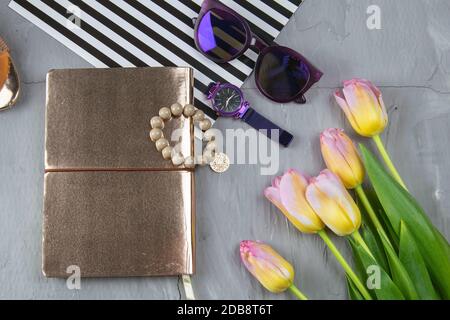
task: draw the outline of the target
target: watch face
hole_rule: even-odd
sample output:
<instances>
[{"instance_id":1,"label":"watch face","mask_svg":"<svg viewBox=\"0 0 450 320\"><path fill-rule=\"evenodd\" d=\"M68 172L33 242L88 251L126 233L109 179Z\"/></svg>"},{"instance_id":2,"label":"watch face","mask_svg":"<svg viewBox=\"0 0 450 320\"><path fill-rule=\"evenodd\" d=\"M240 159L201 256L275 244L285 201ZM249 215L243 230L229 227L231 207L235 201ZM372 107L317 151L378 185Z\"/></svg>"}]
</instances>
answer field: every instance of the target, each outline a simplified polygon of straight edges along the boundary
<instances>
[{"instance_id":1,"label":"watch face","mask_svg":"<svg viewBox=\"0 0 450 320\"><path fill-rule=\"evenodd\" d=\"M231 87L223 87L218 90L214 97L214 106L218 112L223 113L230 114L236 112L240 109L242 103L242 99L241 94L239 89Z\"/></svg>"}]
</instances>

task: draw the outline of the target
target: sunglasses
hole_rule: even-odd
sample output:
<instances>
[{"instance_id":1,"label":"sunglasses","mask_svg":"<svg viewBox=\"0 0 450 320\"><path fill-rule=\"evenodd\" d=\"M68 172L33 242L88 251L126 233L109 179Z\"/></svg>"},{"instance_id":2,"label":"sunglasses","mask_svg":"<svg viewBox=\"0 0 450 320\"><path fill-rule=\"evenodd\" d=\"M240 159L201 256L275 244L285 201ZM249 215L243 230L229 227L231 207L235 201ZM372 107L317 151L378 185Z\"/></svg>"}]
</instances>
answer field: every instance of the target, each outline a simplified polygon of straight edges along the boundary
<instances>
[{"instance_id":1,"label":"sunglasses","mask_svg":"<svg viewBox=\"0 0 450 320\"><path fill-rule=\"evenodd\" d=\"M240 57L247 49L251 48L259 52L254 71L256 84L260 92L268 98L279 103L294 102L302 104L306 103L305 92L315 83L320 80L323 73L315 67L299 53L287 47L274 44L270 45L251 31L250 27L244 18L230 8L216 0L204 0L198 18L194 19L195 27L195 43L198 50L207 57L217 63L225 63Z\"/></svg>"}]
</instances>

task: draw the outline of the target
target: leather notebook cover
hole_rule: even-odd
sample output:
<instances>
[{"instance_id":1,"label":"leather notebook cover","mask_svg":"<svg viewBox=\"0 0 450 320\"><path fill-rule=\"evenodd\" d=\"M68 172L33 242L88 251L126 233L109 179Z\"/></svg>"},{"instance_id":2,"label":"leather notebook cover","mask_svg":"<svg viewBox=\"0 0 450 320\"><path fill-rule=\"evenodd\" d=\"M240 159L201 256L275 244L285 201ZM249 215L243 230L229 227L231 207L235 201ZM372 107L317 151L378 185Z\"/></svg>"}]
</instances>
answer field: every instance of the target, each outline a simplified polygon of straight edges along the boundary
<instances>
[{"instance_id":1,"label":"leather notebook cover","mask_svg":"<svg viewBox=\"0 0 450 320\"><path fill-rule=\"evenodd\" d=\"M43 238L43 274L49 277L66 277L70 275L66 271L69 266L79 266L82 277L156 276L190 274L194 273L194 222L195 212L194 171L180 167L174 167L170 161L164 160L149 138L150 119L157 114L160 108L178 102L183 105L193 102L193 77L191 68L118 68L114 69L82 69L50 71L47 77L47 85ZM166 122L164 132L169 141L173 130L181 128L182 136L181 146L184 156L193 155L193 120L180 117Z\"/></svg>"}]
</instances>

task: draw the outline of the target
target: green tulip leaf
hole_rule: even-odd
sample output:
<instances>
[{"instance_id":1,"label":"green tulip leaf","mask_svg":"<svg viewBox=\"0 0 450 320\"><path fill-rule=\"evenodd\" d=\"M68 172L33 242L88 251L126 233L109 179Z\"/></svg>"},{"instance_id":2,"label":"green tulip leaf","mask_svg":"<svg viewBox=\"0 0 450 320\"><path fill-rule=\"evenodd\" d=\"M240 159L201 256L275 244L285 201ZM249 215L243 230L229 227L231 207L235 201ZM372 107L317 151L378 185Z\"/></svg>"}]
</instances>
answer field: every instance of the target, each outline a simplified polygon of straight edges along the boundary
<instances>
[{"instance_id":1,"label":"green tulip leaf","mask_svg":"<svg viewBox=\"0 0 450 320\"><path fill-rule=\"evenodd\" d=\"M375 259L381 266L390 276L390 270L387 258L386 257L383 245L379 239L375 234L373 227L366 223L360 230L362 236L367 245L374 256Z\"/></svg>"},{"instance_id":2,"label":"green tulip leaf","mask_svg":"<svg viewBox=\"0 0 450 320\"><path fill-rule=\"evenodd\" d=\"M419 296L416 290L415 286L406 269L403 265L396 253L392 247L386 239L382 235L381 240L383 243L388 260L391 271L392 278L393 280L401 290L405 297L410 300L418 300Z\"/></svg>"},{"instance_id":3,"label":"green tulip leaf","mask_svg":"<svg viewBox=\"0 0 450 320\"><path fill-rule=\"evenodd\" d=\"M373 188L365 188L364 190L374 210L379 218L380 222L382 225L389 238L390 243L393 245L395 250L398 251L399 240L389 221L389 220Z\"/></svg>"},{"instance_id":4,"label":"green tulip leaf","mask_svg":"<svg viewBox=\"0 0 450 320\"><path fill-rule=\"evenodd\" d=\"M368 287L369 292L375 296L379 300L403 300L405 299L401 291L397 286L392 280L387 273L361 246L357 244L352 240L349 240L351 245L355 259L359 260L364 267L364 274L360 278L362 279L363 283L368 284L369 282L375 286L372 288ZM367 274L370 272L375 272L372 274ZM373 279L376 283L371 283Z\"/></svg>"},{"instance_id":5,"label":"green tulip leaf","mask_svg":"<svg viewBox=\"0 0 450 320\"><path fill-rule=\"evenodd\" d=\"M414 283L421 300L434 300L441 299L435 290L432 283L424 261L412 235L404 222L402 220L401 224L399 256L400 260L409 274Z\"/></svg>"},{"instance_id":6,"label":"green tulip leaf","mask_svg":"<svg viewBox=\"0 0 450 320\"><path fill-rule=\"evenodd\" d=\"M367 276L366 269L363 264L359 256L353 241L351 238L347 238L353 253L353 269L356 275L359 279L366 279ZM360 292L357 288L353 281L347 276L347 284L350 298L352 296L351 292L352 288L349 287L349 282L351 282L351 284L356 291L360 294ZM377 299L373 292L369 291L373 299ZM361 299L365 300L364 297Z\"/></svg>"},{"instance_id":7,"label":"green tulip leaf","mask_svg":"<svg viewBox=\"0 0 450 320\"><path fill-rule=\"evenodd\" d=\"M346 277L348 291L348 295L349 299L354 300L365 300L351 279L347 276Z\"/></svg>"},{"instance_id":8,"label":"green tulip leaf","mask_svg":"<svg viewBox=\"0 0 450 320\"><path fill-rule=\"evenodd\" d=\"M449 244L431 222L414 198L400 185L393 178L376 159L372 153L364 146L360 145L365 166L367 173L392 227L398 237L400 237L401 220L405 222L415 241L426 264L433 283L437 286L439 292L445 299L450 299L450 253Z\"/></svg>"}]
</instances>

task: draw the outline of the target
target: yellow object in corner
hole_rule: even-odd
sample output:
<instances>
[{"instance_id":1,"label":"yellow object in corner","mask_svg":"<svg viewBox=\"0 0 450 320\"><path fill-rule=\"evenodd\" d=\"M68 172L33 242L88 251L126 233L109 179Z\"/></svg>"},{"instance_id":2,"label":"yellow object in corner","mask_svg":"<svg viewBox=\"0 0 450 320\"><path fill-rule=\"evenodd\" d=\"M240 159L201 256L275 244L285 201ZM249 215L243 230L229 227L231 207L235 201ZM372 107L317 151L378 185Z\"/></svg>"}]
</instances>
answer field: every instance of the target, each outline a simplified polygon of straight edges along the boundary
<instances>
[{"instance_id":1,"label":"yellow object in corner","mask_svg":"<svg viewBox=\"0 0 450 320\"><path fill-rule=\"evenodd\" d=\"M0 52L0 88L3 87L3 86L7 79L9 74L10 66L10 57L8 51L5 50L5 51Z\"/></svg>"},{"instance_id":2,"label":"yellow object in corner","mask_svg":"<svg viewBox=\"0 0 450 320\"><path fill-rule=\"evenodd\" d=\"M0 111L6 110L15 104L17 100L19 95L20 89L19 77L17 73L9 52L9 49L4 40L0 36Z\"/></svg>"}]
</instances>

